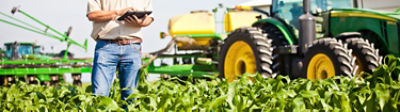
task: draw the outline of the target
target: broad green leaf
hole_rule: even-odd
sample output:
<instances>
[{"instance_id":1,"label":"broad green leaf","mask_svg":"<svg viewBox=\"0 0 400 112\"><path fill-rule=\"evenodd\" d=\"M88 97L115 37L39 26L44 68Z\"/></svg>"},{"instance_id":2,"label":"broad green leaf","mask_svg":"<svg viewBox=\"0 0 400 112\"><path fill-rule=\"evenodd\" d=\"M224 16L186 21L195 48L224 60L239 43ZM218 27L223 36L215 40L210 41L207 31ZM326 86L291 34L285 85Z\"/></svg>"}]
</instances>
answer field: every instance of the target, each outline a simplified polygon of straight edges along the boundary
<instances>
[{"instance_id":1,"label":"broad green leaf","mask_svg":"<svg viewBox=\"0 0 400 112\"><path fill-rule=\"evenodd\" d=\"M229 97L226 95L222 96L221 96L217 98L211 102L208 108L211 109L213 109L219 106L221 106L225 101L226 103L226 99Z\"/></svg>"}]
</instances>

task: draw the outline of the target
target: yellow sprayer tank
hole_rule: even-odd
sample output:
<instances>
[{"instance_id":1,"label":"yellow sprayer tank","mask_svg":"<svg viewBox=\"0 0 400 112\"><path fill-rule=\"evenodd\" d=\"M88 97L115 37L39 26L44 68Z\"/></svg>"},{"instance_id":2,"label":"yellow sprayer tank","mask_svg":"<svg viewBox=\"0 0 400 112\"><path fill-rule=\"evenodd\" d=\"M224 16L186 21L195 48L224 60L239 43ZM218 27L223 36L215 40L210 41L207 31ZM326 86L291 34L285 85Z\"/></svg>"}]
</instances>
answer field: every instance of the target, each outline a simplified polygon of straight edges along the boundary
<instances>
[{"instance_id":1,"label":"yellow sprayer tank","mask_svg":"<svg viewBox=\"0 0 400 112\"><path fill-rule=\"evenodd\" d=\"M250 27L252 24L258 20L256 17L261 15L260 14L260 13L253 12L249 11L231 11L225 14L225 31L227 32L231 32L238 28L243 27Z\"/></svg>"},{"instance_id":2,"label":"yellow sprayer tank","mask_svg":"<svg viewBox=\"0 0 400 112\"><path fill-rule=\"evenodd\" d=\"M204 11L194 11L189 14L182 15L170 18L169 23L169 34L173 36L177 34L214 34L215 32L215 21L214 17L211 13Z\"/></svg>"},{"instance_id":3,"label":"yellow sprayer tank","mask_svg":"<svg viewBox=\"0 0 400 112\"><path fill-rule=\"evenodd\" d=\"M192 11L191 13L170 18L169 23L169 34L176 40L178 49L183 50L204 50L208 48L212 39L212 37L191 38L192 37L182 36L178 35L181 34L215 34L215 21L214 16L210 13L206 11Z\"/></svg>"}]
</instances>

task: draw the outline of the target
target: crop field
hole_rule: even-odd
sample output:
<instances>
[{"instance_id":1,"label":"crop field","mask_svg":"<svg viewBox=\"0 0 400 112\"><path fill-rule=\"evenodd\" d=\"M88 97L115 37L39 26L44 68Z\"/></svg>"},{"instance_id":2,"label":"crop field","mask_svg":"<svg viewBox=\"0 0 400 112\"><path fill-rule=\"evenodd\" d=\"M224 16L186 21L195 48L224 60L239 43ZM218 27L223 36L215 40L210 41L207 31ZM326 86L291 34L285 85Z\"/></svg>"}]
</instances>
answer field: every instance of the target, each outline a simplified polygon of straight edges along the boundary
<instances>
[{"instance_id":1,"label":"crop field","mask_svg":"<svg viewBox=\"0 0 400 112\"><path fill-rule=\"evenodd\" d=\"M121 100L117 81L115 81L112 87L110 97L92 96L90 85L81 87L65 84L50 87L38 85L27 84L23 82L19 82L8 87L0 87L0 110L4 112L28 112L32 111L44 112L48 111L53 112L68 111L75 112L80 111L84 112L105 111L124 111L121 107L126 104L131 111L169 111L173 112L178 111L196 111L206 112L213 111L217 112L224 111L243 111L247 112L260 111L337 111L343 112L358 111L362 112L365 111L377 112L375 111L393 112L400 111L400 85L399 81L400 65L400 58L395 58L391 55L387 59L387 64L381 66L372 74L364 74L364 78L356 77L351 78L347 77L336 77L331 79L319 80L297 79L291 79L287 77L281 76L265 79L258 75L244 75L251 78L240 77L240 79L230 83L223 79L215 79L209 80L188 78L192 81L183 81L177 78L151 82L141 80L136 92L129 97L133 102L129 104Z\"/></svg>"}]
</instances>

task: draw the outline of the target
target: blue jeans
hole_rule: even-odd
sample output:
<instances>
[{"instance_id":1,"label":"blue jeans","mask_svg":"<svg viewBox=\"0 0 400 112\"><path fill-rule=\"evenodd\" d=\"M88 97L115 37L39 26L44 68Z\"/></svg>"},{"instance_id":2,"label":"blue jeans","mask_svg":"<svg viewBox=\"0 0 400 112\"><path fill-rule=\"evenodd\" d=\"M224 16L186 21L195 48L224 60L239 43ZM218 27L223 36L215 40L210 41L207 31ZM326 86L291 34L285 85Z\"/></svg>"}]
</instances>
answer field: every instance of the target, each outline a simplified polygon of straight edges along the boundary
<instances>
[{"instance_id":1,"label":"blue jeans","mask_svg":"<svg viewBox=\"0 0 400 112\"><path fill-rule=\"evenodd\" d=\"M95 49L95 54L92 73L92 90L93 94L98 95L105 96L109 96L109 92L114 76L116 69L118 69L120 83L121 92L121 96L122 100L126 100L127 97L133 92L133 88L137 87L139 77L138 72L140 68L141 64L141 56L140 51L141 47L140 43L134 43L126 45L121 45L111 42L98 40Z\"/></svg>"}]
</instances>

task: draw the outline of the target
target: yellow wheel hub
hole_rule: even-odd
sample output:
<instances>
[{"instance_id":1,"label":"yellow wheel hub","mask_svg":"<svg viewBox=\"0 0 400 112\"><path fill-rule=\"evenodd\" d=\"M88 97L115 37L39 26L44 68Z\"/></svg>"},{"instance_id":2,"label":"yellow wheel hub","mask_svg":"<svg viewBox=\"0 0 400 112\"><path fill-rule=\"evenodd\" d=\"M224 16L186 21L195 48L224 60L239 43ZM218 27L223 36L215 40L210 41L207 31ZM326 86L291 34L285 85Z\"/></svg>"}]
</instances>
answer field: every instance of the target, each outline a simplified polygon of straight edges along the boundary
<instances>
[{"instance_id":1,"label":"yellow wheel hub","mask_svg":"<svg viewBox=\"0 0 400 112\"><path fill-rule=\"evenodd\" d=\"M252 74L256 73L256 59L254 55L253 51L250 46L250 45L243 41L236 41L238 42L234 42L229 48L224 61L224 74L226 79L230 82L238 78L236 77L245 73L249 73Z\"/></svg>"},{"instance_id":2,"label":"yellow wheel hub","mask_svg":"<svg viewBox=\"0 0 400 112\"><path fill-rule=\"evenodd\" d=\"M330 58L325 54L321 53L318 54L312 57L311 61L309 63L307 69L307 78L310 79L321 79L330 78L335 76L335 70L334 65Z\"/></svg>"}]
</instances>

